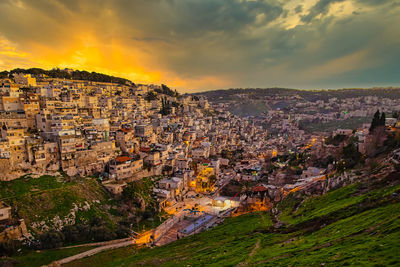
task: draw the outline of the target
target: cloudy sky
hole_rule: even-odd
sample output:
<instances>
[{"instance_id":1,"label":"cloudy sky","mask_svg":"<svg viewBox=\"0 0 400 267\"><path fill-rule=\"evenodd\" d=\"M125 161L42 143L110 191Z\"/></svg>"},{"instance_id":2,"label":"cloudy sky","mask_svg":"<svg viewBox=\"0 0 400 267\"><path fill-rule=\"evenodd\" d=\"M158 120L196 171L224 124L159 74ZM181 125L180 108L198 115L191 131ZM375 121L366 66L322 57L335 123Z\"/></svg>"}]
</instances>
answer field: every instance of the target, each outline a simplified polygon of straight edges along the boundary
<instances>
[{"instance_id":1,"label":"cloudy sky","mask_svg":"<svg viewBox=\"0 0 400 267\"><path fill-rule=\"evenodd\" d=\"M400 1L382 0L233 0L34 0L0 0L0 70L7 70L17 67L39 67L49 69L55 67L67 67L102 72L127 78L139 83L164 83L183 92L189 92L232 87L282 87L312 89L317 88L400 86Z\"/></svg>"}]
</instances>

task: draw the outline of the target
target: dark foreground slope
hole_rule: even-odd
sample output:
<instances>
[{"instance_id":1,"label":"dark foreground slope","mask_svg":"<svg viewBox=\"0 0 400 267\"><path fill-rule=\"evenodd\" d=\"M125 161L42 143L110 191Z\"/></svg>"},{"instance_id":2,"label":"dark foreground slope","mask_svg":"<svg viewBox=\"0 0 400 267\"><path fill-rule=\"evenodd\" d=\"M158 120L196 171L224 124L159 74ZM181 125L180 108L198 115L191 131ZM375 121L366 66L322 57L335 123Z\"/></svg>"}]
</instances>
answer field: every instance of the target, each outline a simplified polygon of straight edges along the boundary
<instances>
[{"instance_id":1,"label":"dark foreground slope","mask_svg":"<svg viewBox=\"0 0 400 267\"><path fill-rule=\"evenodd\" d=\"M200 266L208 265L215 266L250 266L261 265L265 266L288 265L313 266L363 265L390 266L400 265L400 185L400 174L395 171L379 179L361 178L361 182L343 187L321 196L308 197L299 192L290 195L277 206L278 213L254 213L224 220L224 224L203 233L183 239L165 246L152 249L125 248L106 252L69 264L73 266ZM278 219L285 225L275 230L272 223Z\"/></svg>"}]
</instances>

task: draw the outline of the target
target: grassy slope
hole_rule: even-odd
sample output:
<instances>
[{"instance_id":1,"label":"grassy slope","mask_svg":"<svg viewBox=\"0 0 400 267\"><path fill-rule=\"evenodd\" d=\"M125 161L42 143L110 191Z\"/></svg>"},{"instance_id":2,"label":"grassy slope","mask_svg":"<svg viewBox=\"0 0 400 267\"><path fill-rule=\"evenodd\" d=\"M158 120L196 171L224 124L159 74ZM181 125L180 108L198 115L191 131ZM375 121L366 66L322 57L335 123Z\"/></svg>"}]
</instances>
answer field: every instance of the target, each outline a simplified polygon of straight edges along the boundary
<instances>
[{"instance_id":1,"label":"grassy slope","mask_svg":"<svg viewBox=\"0 0 400 267\"><path fill-rule=\"evenodd\" d=\"M392 194L400 191L399 172L382 182L373 182L351 185L328 193L318 197L307 197L300 194L292 195L283 201L278 207L281 212L280 219L288 224L278 229L271 228L272 222L269 213L255 213L227 219L224 224L206 232L180 240L165 246L152 249L146 249L125 248L106 252L69 264L73 266L99 266L129 266L133 265L196 266L209 265L213 266L256 265L264 265L271 266L282 265L319 266L323 263L328 266L349 265L400 265L400 246L400 197Z\"/></svg>"},{"instance_id":2,"label":"grassy slope","mask_svg":"<svg viewBox=\"0 0 400 267\"><path fill-rule=\"evenodd\" d=\"M15 263L16 266L20 266L39 267L50 263L57 260L77 254L94 248L92 247L75 247L77 248L55 249L43 251L34 251L30 250L26 251L22 251L18 253L11 258L0 259L0 266L2 262L6 262L8 261Z\"/></svg>"},{"instance_id":3,"label":"grassy slope","mask_svg":"<svg viewBox=\"0 0 400 267\"><path fill-rule=\"evenodd\" d=\"M268 111L268 108L264 103L260 102L250 102L248 103L241 103L240 105L236 106L230 108L229 111L236 115L241 116L257 116L263 113L264 112Z\"/></svg>"},{"instance_id":4,"label":"grassy slope","mask_svg":"<svg viewBox=\"0 0 400 267\"><path fill-rule=\"evenodd\" d=\"M14 210L14 214L18 214L18 218L24 218L28 226L33 222L37 222L43 220L47 221L52 219L57 215L61 218L67 216L73 207L73 203L78 204L82 204L87 200L91 205L91 209L87 211L80 211L76 214L78 221L88 219L95 215L100 216L109 221L107 213L102 207L102 203L106 202L108 198L107 192L93 179L85 178L72 182L64 182L61 177L44 176L34 179L26 176L19 179L7 182L0 182L0 198L6 203L12 206ZM92 201L99 200L101 205Z\"/></svg>"},{"instance_id":5,"label":"grassy slope","mask_svg":"<svg viewBox=\"0 0 400 267\"><path fill-rule=\"evenodd\" d=\"M353 117L348 119L342 120L333 120L329 122L324 123L320 122L316 123L312 123L308 122L303 124L302 129L308 132L329 132L333 131L337 129L355 129L361 126L365 123L369 123L372 119L369 117Z\"/></svg>"}]
</instances>

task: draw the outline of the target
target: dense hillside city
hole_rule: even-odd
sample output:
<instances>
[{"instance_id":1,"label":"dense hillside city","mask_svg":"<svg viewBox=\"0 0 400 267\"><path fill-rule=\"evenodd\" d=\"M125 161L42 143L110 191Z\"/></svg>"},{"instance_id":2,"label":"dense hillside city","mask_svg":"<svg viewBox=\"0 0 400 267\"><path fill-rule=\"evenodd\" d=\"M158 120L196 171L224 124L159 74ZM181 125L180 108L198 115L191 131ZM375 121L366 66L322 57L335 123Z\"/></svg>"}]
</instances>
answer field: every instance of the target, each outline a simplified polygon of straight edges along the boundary
<instances>
[{"instance_id":1,"label":"dense hillside city","mask_svg":"<svg viewBox=\"0 0 400 267\"><path fill-rule=\"evenodd\" d=\"M217 266L229 267L260 266L400 266L400 0L231 0L227 1L199 0L144 1L140 0L0 0L0 267L14 267Z\"/></svg>"},{"instance_id":2,"label":"dense hillside city","mask_svg":"<svg viewBox=\"0 0 400 267\"><path fill-rule=\"evenodd\" d=\"M2 73L0 116L1 133L0 148L0 242L5 263L25 264L30 259L36 259L38 264L88 264L97 265L98 261L122 264L203 264L205 259L210 263L231 265L225 258L237 252L228 243L234 242L242 251L229 260L238 264L307 264L330 260L307 257L297 262L291 258L303 251L333 248L340 238L344 240L355 233L331 238L337 241L312 241L309 235L322 236L327 226L335 229L346 220L372 220L367 211L390 213L392 217L365 224L365 231L378 231L386 221L398 217L400 154L400 90L392 88L372 89L345 89L338 91L306 91L286 89L258 89L218 91L183 95L165 85L145 85L102 74L62 69L47 71L39 69L17 70ZM274 246L300 244L300 238L308 238L311 243L300 251L292 250L268 254L267 250ZM376 263L390 264L400 260L390 258L389 253L373 259ZM176 260L159 257L170 248L180 255ZM346 258L332 252L331 264L345 263ZM120 263L107 258L110 253L120 254ZM398 236L399 232L387 221L389 232ZM158 255L145 247L157 247ZM218 248L215 238L221 239L222 248ZM201 257L196 255L203 250L208 252ZM239 234L232 240L228 239L235 233ZM278 241L271 242L266 236Z\"/></svg>"}]
</instances>

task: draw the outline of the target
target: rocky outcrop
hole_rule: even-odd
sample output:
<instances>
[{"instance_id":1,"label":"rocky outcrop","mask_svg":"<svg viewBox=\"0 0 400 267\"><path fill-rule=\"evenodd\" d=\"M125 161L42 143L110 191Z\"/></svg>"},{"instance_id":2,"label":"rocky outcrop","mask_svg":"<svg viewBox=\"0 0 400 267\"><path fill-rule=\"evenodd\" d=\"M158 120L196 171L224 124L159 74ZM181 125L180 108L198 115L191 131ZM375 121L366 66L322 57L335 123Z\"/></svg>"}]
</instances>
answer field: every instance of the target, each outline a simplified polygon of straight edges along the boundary
<instances>
[{"instance_id":1,"label":"rocky outcrop","mask_svg":"<svg viewBox=\"0 0 400 267\"><path fill-rule=\"evenodd\" d=\"M73 207L67 215L62 218L58 215L51 219L46 221L44 220L36 222L31 223L31 228L36 232L41 232L46 231L50 229L59 231L63 229L64 226L69 225L75 225L76 213L80 211L87 211L91 209L91 204L86 201L77 205L77 204L73 203Z\"/></svg>"}]
</instances>

